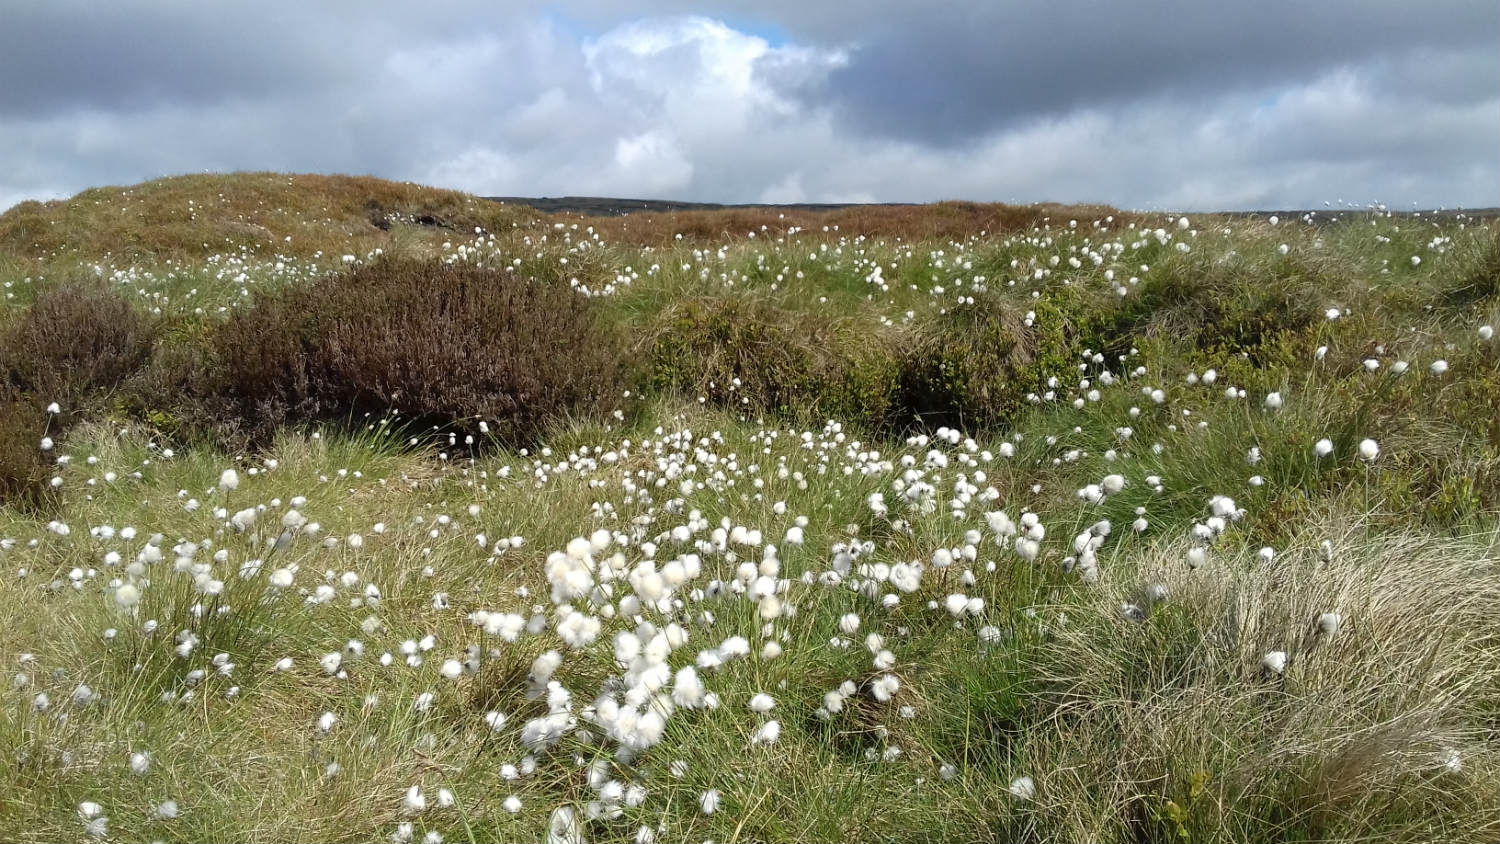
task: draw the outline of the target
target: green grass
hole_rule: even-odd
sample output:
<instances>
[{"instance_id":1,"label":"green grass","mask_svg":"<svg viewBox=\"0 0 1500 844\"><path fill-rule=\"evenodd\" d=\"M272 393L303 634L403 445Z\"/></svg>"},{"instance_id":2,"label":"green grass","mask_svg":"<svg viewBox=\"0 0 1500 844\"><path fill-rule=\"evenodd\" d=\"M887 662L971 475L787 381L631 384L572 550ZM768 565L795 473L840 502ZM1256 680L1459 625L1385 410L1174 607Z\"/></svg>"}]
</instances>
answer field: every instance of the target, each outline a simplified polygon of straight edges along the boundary
<instances>
[{"instance_id":1,"label":"green grass","mask_svg":"<svg viewBox=\"0 0 1500 844\"><path fill-rule=\"evenodd\" d=\"M600 290L626 276L599 304L655 366L620 416L558 419L528 451L403 427L372 416L282 431L265 450L242 453L173 440L149 415L104 402L35 464L56 498L45 511L0 510L0 654L11 673L0 694L0 815L15 841L86 839L80 803L99 803L111 840L542 840L555 809L573 807L588 841L914 840L1178 841L1493 840L1500 824L1500 422L1500 339L1479 340L1478 326L1500 324L1494 224L1360 218L1318 227L1201 218L1194 233L1147 217L1022 228L938 240L849 230L704 239L712 220L679 218L696 236L584 226L522 215L476 216L496 237L422 227L338 236L340 214L362 216L361 182L289 195L263 175L244 201L204 231L252 213L263 227L316 225L326 255L445 254ZM181 246L124 258L89 251L133 220L124 195L98 193L47 211L77 230L39 258L18 248L0 258L10 289L66 284L88 262L135 307L161 312L160 351L280 284L318 284L316 249L298 253L296 272L261 261L233 266ZM750 653L699 672L718 708L673 707L657 742L627 747L590 718L601 699L649 701L657 688L626 683L657 663L618 663L614 634L668 629L688 637L663 657L672 674L740 635ZM938 360L964 431L951 443L907 419L911 373ZM573 695L565 732L552 747L527 746L527 723L550 712L527 673L551 649L565 657L554 678ZM598 592L553 602L549 558L603 529L611 542L592 556ZM634 606L638 580L695 554L702 568L661 606ZM1033 562L988 527L985 512L1036 514L1047 533ZM163 203L207 202L237 177L140 188ZM476 612L541 616L546 627L508 639L472 622ZM576 650L561 636L559 602L599 620L599 638ZM1092 583L1077 574L1075 536L1108 519ZM1192 539L1219 494L1242 508L1210 541ZM400 190L402 201L473 214L465 199ZM1125 486L1092 504L1076 492L1117 472ZM923 567L911 593L880 578L895 565ZM956 333L959 325L1008 332L1009 346ZM27 207L0 232L31 232L40 210ZM778 590L774 603L746 595L764 573ZM945 605L955 593L984 603L958 618ZM848 681L855 690L829 713L826 696ZM781 725L774 744L751 741L770 719ZM13 320L33 298L20 292L3 307ZM283 528L293 507L319 530ZM415 784L427 808L408 812L402 798ZM726 542L738 528L761 531L759 543ZM1381 446L1372 463L1357 456L1365 437ZM244 508L260 510L248 530L231 521ZM1262 663L1275 650L1288 655L1281 674ZM125 583L140 593L138 607L118 604ZM412 665L402 645L432 639ZM764 715L748 706L762 692L776 702ZM1325 612L1340 615L1336 633L1318 632ZM865 280L878 262L889 290ZM785 541L802 516L803 543ZM176 819L152 814L174 799Z\"/></svg>"}]
</instances>

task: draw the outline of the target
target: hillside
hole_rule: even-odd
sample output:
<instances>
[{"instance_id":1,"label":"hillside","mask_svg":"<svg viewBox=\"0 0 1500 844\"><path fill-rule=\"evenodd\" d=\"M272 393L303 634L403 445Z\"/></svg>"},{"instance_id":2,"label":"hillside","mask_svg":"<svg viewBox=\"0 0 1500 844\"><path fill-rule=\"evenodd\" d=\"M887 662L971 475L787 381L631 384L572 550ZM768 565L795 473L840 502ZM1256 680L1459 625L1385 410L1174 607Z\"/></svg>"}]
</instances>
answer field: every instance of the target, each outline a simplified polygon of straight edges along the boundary
<instances>
[{"instance_id":1,"label":"hillside","mask_svg":"<svg viewBox=\"0 0 1500 844\"><path fill-rule=\"evenodd\" d=\"M490 841L1203 841L1492 840L1500 830L1500 223L1477 216L1350 215L1340 220L1130 213L1099 207L982 205L687 209L587 218L371 178L238 174L174 178L15 207L0 223L0 656L12 670L0 708L0 818L12 840Z\"/></svg>"}]
</instances>

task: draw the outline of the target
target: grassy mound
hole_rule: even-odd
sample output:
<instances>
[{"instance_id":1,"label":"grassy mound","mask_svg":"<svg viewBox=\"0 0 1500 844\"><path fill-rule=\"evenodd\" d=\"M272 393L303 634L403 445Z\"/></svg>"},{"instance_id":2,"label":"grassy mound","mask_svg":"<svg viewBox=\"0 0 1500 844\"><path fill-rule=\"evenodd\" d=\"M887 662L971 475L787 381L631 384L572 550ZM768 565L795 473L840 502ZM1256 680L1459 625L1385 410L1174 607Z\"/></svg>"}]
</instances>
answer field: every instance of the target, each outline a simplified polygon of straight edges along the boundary
<instances>
[{"instance_id":1,"label":"grassy mound","mask_svg":"<svg viewBox=\"0 0 1500 844\"><path fill-rule=\"evenodd\" d=\"M477 227L496 232L536 219L534 213L456 192L366 177L267 173L189 175L165 178L133 186L93 188L66 200L22 203L0 215L0 255L25 260L78 258L163 261L245 251L266 256L308 257L318 254L364 253L390 243L393 233L409 228L428 229L443 237L467 237Z\"/></svg>"}]
</instances>

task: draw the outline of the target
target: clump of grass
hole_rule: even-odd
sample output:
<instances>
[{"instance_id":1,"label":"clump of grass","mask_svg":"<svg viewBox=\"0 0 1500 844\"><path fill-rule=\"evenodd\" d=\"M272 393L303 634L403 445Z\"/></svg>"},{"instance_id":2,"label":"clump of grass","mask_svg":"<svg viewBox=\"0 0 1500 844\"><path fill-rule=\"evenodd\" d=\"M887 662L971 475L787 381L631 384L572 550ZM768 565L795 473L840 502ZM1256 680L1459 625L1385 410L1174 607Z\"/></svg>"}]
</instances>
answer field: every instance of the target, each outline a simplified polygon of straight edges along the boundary
<instances>
[{"instance_id":1,"label":"clump of grass","mask_svg":"<svg viewBox=\"0 0 1500 844\"><path fill-rule=\"evenodd\" d=\"M1093 327L1094 319L1081 304L1085 300L1071 290L1059 290L1026 306L1013 304L993 295L982 295L973 302L949 309L919 327L902 361L901 401L906 423L931 429L944 425L972 430L994 430L1010 423L1032 402L1052 388L1052 380L1073 380L1085 353L1099 346L1099 337Z\"/></svg>"},{"instance_id":2,"label":"clump of grass","mask_svg":"<svg viewBox=\"0 0 1500 844\"><path fill-rule=\"evenodd\" d=\"M1475 840L1493 832L1494 818L1472 810L1496 800L1495 749L1476 727L1500 707L1500 641L1488 619L1499 609L1500 577L1484 541L1436 542L1418 535L1370 536L1357 528L1309 532L1272 561L1247 566L1230 557L1196 573L1177 563L1182 549L1174 546L1122 560L1081 615L1075 607L1031 659L1054 715L1053 732L1029 738L1026 751L1034 761L1101 785L1080 801L1062 788L1043 799L1062 839L1115 840L1139 835L1190 840L1238 840L1268 834L1280 841L1361 838L1376 829L1398 830L1403 838ZM1168 596L1138 622L1118 611L1147 583L1164 585ZM1336 536L1332 560L1324 563L1315 544L1322 535ZM1283 673L1261 665L1271 650L1288 655Z\"/></svg>"}]
</instances>

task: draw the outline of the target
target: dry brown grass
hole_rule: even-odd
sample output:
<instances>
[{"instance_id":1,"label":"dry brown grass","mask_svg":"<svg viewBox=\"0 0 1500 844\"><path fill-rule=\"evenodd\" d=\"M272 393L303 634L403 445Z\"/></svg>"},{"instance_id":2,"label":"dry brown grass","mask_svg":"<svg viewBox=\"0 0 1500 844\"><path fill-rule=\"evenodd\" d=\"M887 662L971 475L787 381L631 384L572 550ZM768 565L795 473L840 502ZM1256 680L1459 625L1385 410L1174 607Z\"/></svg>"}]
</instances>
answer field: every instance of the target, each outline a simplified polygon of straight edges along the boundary
<instances>
[{"instance_id":1,"label":"dry brown grass","mask_svg":"<svg viewBox=\"0 0 1500 844\"><path fill-rule=\"evenodd\" d=\"M1085 613L1071 607L1034 664L1055 712L1051 723L1061 740L1030 744L1034 768L1065 773L1039 802L1076 841L1179 834L1186 840L1243 840L1270 822L1281 840L1349 840L1365 829L1389 828L1392 839L1485 840L1494 836L1500 817L1471 811L1499 794L1493 733L1477 727L1500 701L1500 641L1491 620L1500 607L1500 572L1493 563L1494 540L1446 542L1415 535L1370 536L1349 513L1308 530L1272 562L1244 570L1226 562L1194 572L1180 565L1183 548L1170 546L1140 559L1136 571L1111 573ZM1143 622L1130 622L1117 609L1150 582L1168 585L1171 597ZM1290 659L1284 676L1271 675L1259 661L1270 650L1284 650ZM1317 617L1337 611L1344 620L1333 637L1318 632ZM1323 535L1334 538L1333 562L1321 562L1315 543ZM1069 782L1090 790L1090 800L1075 800ZM1462 768L1449 768L1449 753L1456 753Z\"/></svg>"},{"instance_id":2,"label":"dry brown grass","mask_svg":"<svg viewBox=\"0 0 1500 844\"><path fill-rule=\"evenodd\" d=\"M0 256L27 263L67 258L94 260L105 258L160 261L242 251L268 258L360 253L389 246L400 231L417 232L420 238L437 242L470 238L476 227L500 235L519 227L535 231L559 223L592 225L606 241L623 245L658 245L674 241L676 234L697 242L745 237L749 232L779 234L794 226L806 231L918 240L963 238L979 233L1023 230L1046 223L1085 226L1113 215L1116 222L1129 222L1137 217L1103 205L1015 204L948 201L925 205L862 205L827 211L761 208L655 213L639 212L620 217L581 217L575 214L548 214L459 192L362 176L254 172L173 176L135 185L92 188L66 200L23 202L0 216Z\"/></svg>"},{"instance_id":3,"label":"dry brown grass","mask_svg":"<svg viewBox=\"0 0 1500 844\"><path fill-rule=\"evenodd\" d=\"M619 217L592 219L588 221L609 242L632 245L660 245L673 240L678 233L686 240L707 241L742 238L752 232L779 235L793 227L820 234L826 226L830 233L911 240L960 239L984 232L992 233L1024 230L1047 223L1065 225L1076 219L1081 227L1113 215L1115 222L1129 223L1138 217L1103 205L1066 205L1051 203L1020 205L950 201L924 205L861 205L826 211L768 208L736 208L720 210L659 213L639 212Z\"/></svg>"}]
</instances>

